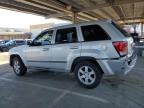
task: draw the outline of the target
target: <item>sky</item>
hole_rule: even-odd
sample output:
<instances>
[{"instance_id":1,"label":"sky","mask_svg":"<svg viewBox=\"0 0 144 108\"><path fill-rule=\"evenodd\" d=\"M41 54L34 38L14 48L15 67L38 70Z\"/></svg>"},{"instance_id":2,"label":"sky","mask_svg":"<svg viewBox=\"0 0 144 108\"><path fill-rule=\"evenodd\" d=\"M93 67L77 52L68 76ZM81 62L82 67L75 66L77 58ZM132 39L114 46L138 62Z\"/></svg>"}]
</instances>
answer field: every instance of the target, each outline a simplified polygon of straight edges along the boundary
<instances>
[{"instance_id":1,"label":"sky","mask_svg":"<svg viewBox=\"0 0 144 108\"><path fill-rule=\"evenodd\" d=\"M19 12L9 10L1 9L0 10L0 27L16 28L30 29L28 28L30 27L28 26L37 24L50 23L57 23L55 24L64 23L69 23L69 22L56 19L53 18L49 19L45 19L45 17L35 15Z\"/></svg>"}]
</instances>

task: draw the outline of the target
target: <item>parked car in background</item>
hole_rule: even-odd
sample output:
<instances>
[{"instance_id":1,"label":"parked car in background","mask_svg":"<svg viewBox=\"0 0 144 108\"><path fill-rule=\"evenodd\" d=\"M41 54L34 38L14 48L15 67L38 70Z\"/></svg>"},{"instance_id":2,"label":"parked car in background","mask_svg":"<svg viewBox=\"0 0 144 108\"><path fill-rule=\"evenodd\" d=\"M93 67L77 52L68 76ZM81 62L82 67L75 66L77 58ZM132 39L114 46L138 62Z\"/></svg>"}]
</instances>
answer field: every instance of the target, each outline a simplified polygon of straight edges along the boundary
<instances>
[{"instance_id":1,"label":"parked car in background","mask_svg":"<svg viewBox=\"0 0 144 108\"><path fill-rule=\"evenodd\" d=\"M95 22L89 22L85 23L75 24L59 27L54 28L46 30L39 34L32 42L27 45L21 46L14 48L9 51L10 55L10 64L13 68L16 75L21 76L26 74L28 68L39 68L52 70L60 72L73 72L77 80L80 85L86 88L93 88L99 85L101 81L103 75L124 75L128 73L136 64L137 56L134 50L134 43L132 37L123 30L112 21L99 21Z\"/></svg>"},{"instance_id":2,"label":"parked car in background","mask_svg":"<svg viewBox=\"0 0 144 108\"><path fill-rule=\"evenodd\" d=\"M7 43L7 42L11 40L0 40L0 45L3 44Z\"/></svg>"},{"instance_id":3,"label":"parked car in background","mask_svg":"<svg viewBox=\"0 0 144 108\"><path fill-rule=\"evenodd\" d=\"M3 40L5 44L6 43L10 41L11 40Z\"/></svg>"},{"instance_id":4,"label":"parked car in background","mask_svg":"<svg viewBox=\"0 0 144 108\"><path fill-rule=\"evenodd\" d=\"M16 39L18 40L11 40L5 43L0 45L0 50L1 52L5 52L10 51L8 50L14 47L27 44L26 41L21 39Z\"/></svg>"},{"instance_id":5,"label":"parked car in background","mask_svg":"<svg viewBox=\"0 0 144 108\"><path fill-rule=\"evenodd\" d=\"M3 40L0 40L0 45L3 44Z\"/></svg>"},{"instance_id":6,"label":"parked car in background","mask_svg":"<svg viewBox=\"0 0 144 108\"><path fill-rule=\"evenodd\" d=\"M27 44L33 40L31 39L25 39L25 40Z\"/></svg>"}]
</instances>

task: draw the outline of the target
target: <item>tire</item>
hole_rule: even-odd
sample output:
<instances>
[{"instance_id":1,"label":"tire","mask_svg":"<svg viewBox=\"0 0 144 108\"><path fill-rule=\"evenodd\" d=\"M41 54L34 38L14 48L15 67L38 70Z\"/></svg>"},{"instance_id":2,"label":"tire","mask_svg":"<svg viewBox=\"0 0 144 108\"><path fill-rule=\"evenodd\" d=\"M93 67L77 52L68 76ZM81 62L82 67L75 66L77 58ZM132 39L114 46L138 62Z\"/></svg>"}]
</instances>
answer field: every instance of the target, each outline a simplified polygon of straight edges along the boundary
<instances>
[{"instance_id":1,"label":"tire","mask_svg":"<svg viewBox=\"0 0 144 108\"><path fill-rule=\"evenodd\" d=\"M0 52L3 52L2 48L1 50L0 48Z\"/></svg>"},{"instance_id":2,"label":"tire","mask_svg":"<svg viewBox=\"0 0 144 108\"><path fill-rule=\"evenodd\" d=\"M98 66L92 63L87 61L83 61L83 62L78 63L75 68L74 71L75 76L77 80L80 85L81 86L85 88L91 89L97 87L100 83L103 75L101 70L100 70Z\"/></svg>"},{"instance_id":3,"label":"tire","mask_svg":"<svg viewBox=\"0 0 144 108\"><path fill-rule=\"evenodd\" d=\"M8 52L8 49L7 48L3 48L3 52Z\"/></svg>"},{"instance_id":4,"label":"tire","mask_svg":"<svg viewBox=\"0 0 144 108\"><path fill-rule=\"evenodd\" d=\"M12 66L14 71L17 76L22 76L26 74L27 70L27 69L22 61L19 57L14 57L12 60Z\"/></svg>"}]
</instances>

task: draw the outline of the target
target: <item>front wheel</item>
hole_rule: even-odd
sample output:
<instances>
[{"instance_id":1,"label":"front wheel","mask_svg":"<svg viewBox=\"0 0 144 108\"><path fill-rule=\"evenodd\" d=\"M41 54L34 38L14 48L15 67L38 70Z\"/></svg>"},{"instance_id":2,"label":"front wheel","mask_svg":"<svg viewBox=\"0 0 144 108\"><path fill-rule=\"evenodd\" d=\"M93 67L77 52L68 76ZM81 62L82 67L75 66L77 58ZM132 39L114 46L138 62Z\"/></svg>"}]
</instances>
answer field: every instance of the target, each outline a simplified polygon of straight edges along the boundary
<instances>
[{"instance_id":1,"label":"front wheel","mask_svg":"<svg viewBox=\"0 0 144 108\"><path fill-rule=\"evenodd\" d=\"M22 61L19 57L14 57L12 60L12 66L14 71L16 75L21 76L25 75L27 70L27 69Z\"/></svg>"},{"instance_id":2,"label":"front wheel","mask_svg":"<svg viewBox=\"0 0 144 108\"><path fill-rule=\"evenodd\" d=\"M3 52L8 52L8 48L3 48Z\"/></svg>"},{"instance_id":3,"label":"front wheel","mask_svg":"<svg viewBox=\"0 0 144 108\"><path fill-rule=\"evenodd\" d=\"M75 75L76 78L78 82L82 87L89 88L89 89L92 88L96 87L100 84L102 77L102 73L98 66L90 62L89 62L85 61L87 62L82 62L77 64L74 71Z\"/></svg>"}]
</instances>

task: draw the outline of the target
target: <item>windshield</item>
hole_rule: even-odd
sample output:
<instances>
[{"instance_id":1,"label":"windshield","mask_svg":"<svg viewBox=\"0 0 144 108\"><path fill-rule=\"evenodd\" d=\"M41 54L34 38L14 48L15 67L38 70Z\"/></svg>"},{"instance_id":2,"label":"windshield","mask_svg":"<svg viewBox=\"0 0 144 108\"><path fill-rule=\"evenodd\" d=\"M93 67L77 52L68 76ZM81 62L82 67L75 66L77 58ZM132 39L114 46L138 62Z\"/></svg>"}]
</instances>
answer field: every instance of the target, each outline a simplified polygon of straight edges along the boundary
<instances>
[{"instance_id":1,"label":"windshield","mask_svg":"<svg viewBox=\"0 0 144 108\"><path fill-rule=\"evenodd\" d=\"M125 37L130 37L132 36L121 27L115 23L113 22L112 21L112 25L116 27Z\"/></svg>"},{"instance_id":2,"label":"windshield","mask_svg":"<svg viewBox=\"0 0 144 108\"><path fill-rule=\"evenodd\" d=\"M14 41L12 40L8 41L10 42L6 42L6 45L10 45L14 44Z\"/></svg>"}]
</instances>

